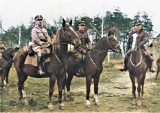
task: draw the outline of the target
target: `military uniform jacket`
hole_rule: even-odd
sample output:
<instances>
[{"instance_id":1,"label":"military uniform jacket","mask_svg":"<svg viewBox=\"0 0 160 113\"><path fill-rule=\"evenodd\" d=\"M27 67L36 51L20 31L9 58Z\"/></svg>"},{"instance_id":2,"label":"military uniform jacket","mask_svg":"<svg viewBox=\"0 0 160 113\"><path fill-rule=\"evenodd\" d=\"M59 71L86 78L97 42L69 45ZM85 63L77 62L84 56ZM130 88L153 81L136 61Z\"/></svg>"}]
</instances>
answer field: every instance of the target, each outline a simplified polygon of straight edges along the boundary
<instances>
[{"instance_id":1,"label":"military uniform jacket","mask_svg":"<svg viewBox=\"0 0 160 113\"><path fill-rule=\"evenodd\" d=\"M142 31L138 33L137 33L134 31L133 31L129 33L129 37L127 45L127 51L132 48L133 38L135 34L136 36L136 42L135 42L137 46L141 48L142 49L146 49L144 47L144 43L145 45L148 41L148 37L147 33L146 33L143 31Z\"/></svg>"},{"instance_id":2,"label":"military uniform jacket","mask_svg":"<svg viewBox=\"0 0 160 113\"><path fill-rule=\"evenodd\" d=\"M41 28L37 26L35 26L32 30L31 32L32 42L34 45L41 45L42 41L52 42L51 41L51 39L47 32L47 30L43 28Z\"/></svg>"},{"instance_id":3,"label":"military uniform jacket","mask_svg":"<svg viewBox=\"0 0 160 113\"><path fill-rule=\"evenodd\" d=\"M78 31L76 32L79 37L80 37L81 41L81 45L86 46L86 44L89 44L91 42L89 38L87 33L86 32Z\"/></svg>"}]
</instances>

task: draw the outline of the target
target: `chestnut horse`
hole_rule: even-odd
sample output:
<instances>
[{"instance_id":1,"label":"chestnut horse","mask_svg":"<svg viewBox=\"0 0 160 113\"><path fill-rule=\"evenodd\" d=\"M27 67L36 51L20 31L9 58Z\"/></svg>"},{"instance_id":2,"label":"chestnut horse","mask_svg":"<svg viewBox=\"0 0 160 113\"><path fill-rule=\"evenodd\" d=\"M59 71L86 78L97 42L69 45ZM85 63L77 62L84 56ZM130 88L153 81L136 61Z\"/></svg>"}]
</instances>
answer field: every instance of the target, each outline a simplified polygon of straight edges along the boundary
<instances>
[{"instance_id":1,"label":"chestnut horse","mask_svg":"<svg viewBox=\"0 0 160 113\"><path fill-rule=\"evenodd\" d=\"M117 52L120 53L121 53L121 51L119 43L114 34L115 30L114 32L108 32L113 34L110 34L110 36L106 37L104 37L91 49L83 60L82 64L81 65L77 64L81 62L77 62L77 58L75 54L71 52L68 53L67 62L67 69L68 77L66 81L67 92L69 95L68 97L70 97L70 88L71 83L73 76L73 75L77 76L77 71L78 73L79 68L82 68L83 71L80 72L81 77L85 77L86 79L86 106L89 107L90 107L89 94L90 96L90 88L92 80L93 78L94 82L94 98L97 106L98 104L99 106L98 95L98 86L100 75L102 72L103 68L102 64L105 59L105 58L107 54L108 50L112 50ZM81 67L79 67L80 65Z\"/></svg>"},{"instance_id":2,"label":"chestnut horse","mask_svg":"<svg viewBox=\"0 0 160 113\"><path fill-rule=\"evenodd\" d=\"M17 72L18 78L18 88L21 100L25 99L24 87L24 83L29 75L31 77L40 78L49 77L49 100L48 107L49 109L53 109L52 99L53 91L56 80L57 78L59 96L58 98L59 100L59 108L62 109L64 108L64 104L62 102L62 91L64 84L63 85L65 78L65 69L63 64L57 56L54 51L51 53L50 60L50 61L51 62L43 64L46 66L46 73L44 76L40 75L37 74L38 68L31 65L29 66L24 65L24 62L27 55L27 52L18 51L14 58L14 65ZM64 43L71 43L75 46L77 46L80 44L80 40L78 36L75 31L71 28L70 24L66 23L67 22L63 19L62 27L57 31L55 42L53 44L53 50L55 46L59 45L59 43L58 42L60 37L63 39Z\"/></svg>"}]
</instances>

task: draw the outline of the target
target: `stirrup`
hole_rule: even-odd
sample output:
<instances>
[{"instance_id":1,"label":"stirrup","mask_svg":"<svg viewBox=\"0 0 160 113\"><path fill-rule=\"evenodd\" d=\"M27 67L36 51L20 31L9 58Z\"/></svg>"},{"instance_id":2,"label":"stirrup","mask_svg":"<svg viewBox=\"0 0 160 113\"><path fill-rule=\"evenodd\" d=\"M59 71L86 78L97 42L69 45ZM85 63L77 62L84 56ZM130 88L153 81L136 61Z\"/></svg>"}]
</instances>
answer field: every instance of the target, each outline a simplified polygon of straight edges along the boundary
<instances>
[{"instance_id":1,"label":"stirrup","mask_svg":"<svg viewBox=\"0 0 160 113\"><path fill-rule=\"evenodd\" d=\"M46 73L40 69L39 71L38 69L38 74L40 75L44 75Z\"/></svg>"}]
</instances>

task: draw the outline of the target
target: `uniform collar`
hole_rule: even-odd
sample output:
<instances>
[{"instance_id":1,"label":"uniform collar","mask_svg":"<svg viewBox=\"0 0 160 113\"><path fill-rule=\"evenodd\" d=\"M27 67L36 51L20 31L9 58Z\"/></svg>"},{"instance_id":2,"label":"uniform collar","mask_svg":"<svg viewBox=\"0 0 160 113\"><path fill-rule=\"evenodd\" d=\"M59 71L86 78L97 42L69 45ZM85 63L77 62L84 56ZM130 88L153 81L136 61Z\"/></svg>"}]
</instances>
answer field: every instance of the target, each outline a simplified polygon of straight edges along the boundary
<instances>
[{"instance_id":1,"label":"uniform collar","mask_svg":"<svg viewBox=\"0 0 160 113\"><path fill-rule=\"evenodd\" d=\"M79 30L80 33L84 34L86 32L83 30Z\"/></svg>"}]
</instances>

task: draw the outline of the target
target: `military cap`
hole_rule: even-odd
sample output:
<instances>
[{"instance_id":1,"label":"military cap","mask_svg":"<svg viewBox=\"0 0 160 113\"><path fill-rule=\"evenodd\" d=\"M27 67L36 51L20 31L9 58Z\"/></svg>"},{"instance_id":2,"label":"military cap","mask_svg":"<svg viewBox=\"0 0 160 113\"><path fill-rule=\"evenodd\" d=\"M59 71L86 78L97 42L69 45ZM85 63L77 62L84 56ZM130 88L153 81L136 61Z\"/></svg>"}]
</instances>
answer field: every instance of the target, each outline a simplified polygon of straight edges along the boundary
<instances>
[{"instance_id":1,"label":"military cap","mask_svg":"<svg viewBox=\"0 0 160 113\"><path fill-rule=\"evenodd\" d=\"M140 20L136 20L135 22L134 20L134 26L141 25L142 25L142 22Z\"/></svg>"},{"instance_id":2,"label":"military cap","mask_svg":"<svg viewBox=\"0 0 160 113\"><path fill-rule=\"evenodd\" d=\"M37 15L36 17L35 15L35 20L43 20L43 19L42 15Z\"/></svg>"},{"instance_id":3,"label":"military cap","mask_svg":"<svg viewBox=\"0 0 160 113\"><path fill-rule=\"evenodd\" d=\"M86 25L84 21L81 21L77 24L80 26L85 26Z\"/></svg>"}]
</instances>

